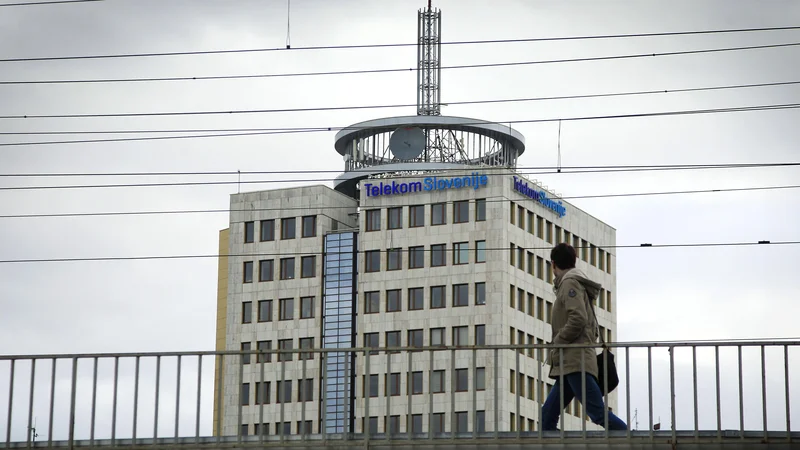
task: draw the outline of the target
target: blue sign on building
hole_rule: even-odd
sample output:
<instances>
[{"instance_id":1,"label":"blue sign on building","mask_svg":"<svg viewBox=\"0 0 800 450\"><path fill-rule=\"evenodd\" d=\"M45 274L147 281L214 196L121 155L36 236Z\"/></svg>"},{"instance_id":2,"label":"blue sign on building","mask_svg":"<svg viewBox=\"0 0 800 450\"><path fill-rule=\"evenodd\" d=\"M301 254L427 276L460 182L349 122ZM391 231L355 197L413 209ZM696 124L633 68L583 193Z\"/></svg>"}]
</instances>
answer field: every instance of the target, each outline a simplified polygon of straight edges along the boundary
<instances>
[{"instance_id":1,"label":"blue sign on building","mask_svg":"<svg viewBox=\"0 0 800 450\"><path fill-rule=\"evenodd\" d=\"M514 190L515 190L541 204L547 208L552 210L562 217L566 215L566 210L561 201L557 202L548 198L546 193L543 189L538 191L528 186L527 182L514 176Z\"/></svg>"},{"instance_id":2,"label":"blue sign on building","mask_svg":"<svg viewBox=\"0 0 800 450\"><path fill-rule=\"evenodd\" d=\"M364 189L368 197L392 195L397 195L427 191L433 191L451 189L459 189L469 187L477 189L488 184L488 176L474 171L470 176L445 178L433 177L429 177L425 178L421 181L409 182L401 182L393 181L390 183L381 182L377 184L373 183L364 183Z\"/></svg>"}]
</instances>

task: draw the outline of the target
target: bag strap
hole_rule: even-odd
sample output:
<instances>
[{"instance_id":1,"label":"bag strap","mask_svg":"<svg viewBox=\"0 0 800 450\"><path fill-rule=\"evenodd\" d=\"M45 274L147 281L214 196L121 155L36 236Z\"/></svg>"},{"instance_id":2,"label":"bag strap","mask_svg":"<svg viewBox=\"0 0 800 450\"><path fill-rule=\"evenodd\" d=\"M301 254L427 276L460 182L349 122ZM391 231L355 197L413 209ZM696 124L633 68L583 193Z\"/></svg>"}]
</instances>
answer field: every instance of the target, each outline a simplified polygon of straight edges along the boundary
<instances>
[{"instance_id":1,"label":"bag strap","mask_svg":"<svg viewBox=\"0 0 800 450\"><path fill-rule=\"evenodd\" d=\"M604 339L599 329L599 322L596 316L596 314L594 310L593 302L590 300L587 301L588 305L588 309L591 311L593 316L595 320L596 327L595 329L597 333L600 338L600 341L603 345L603 349L604 348L606 347Z\"/></svg>"}]
</instances>

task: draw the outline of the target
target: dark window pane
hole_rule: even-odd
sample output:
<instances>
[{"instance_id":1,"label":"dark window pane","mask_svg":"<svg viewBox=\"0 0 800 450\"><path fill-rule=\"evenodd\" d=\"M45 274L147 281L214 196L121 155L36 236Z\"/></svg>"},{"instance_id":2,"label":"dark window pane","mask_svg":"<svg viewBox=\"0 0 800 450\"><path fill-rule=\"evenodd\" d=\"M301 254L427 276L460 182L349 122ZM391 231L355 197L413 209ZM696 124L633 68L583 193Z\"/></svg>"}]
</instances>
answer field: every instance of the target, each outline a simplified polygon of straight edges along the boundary
<instances>
[{"instance_id":1,"label":"dark window pane","mask_svg":"<svg viewBox=\"0 0 800 450\"><path fill-rule=\"evenodd\" d=\"M247 243L253 243L254 241L254 222L250 221L244 223L244 242Z\"/></svg>"},{"instance_id":2,"label":"dark window pane","mask_svg":"<svg viewBox=\"0 0 800 450\"><path fill-rule=\"evenodd\" d=\"M281 220L281 239L294 239L296 235L296 218L285 218Z\"/></svg>"},{"instance_id":3,"label":"dark window pane","mask_svg":"<svg viewBox=\"0 0 800 450\"><path fill-rule=\"evenodd\" d=\"M275 222L273 218L268 220L261 220L260 241L270 241L274 240L275 230Z\"/></svg>"},{"instance_id":4,"label":"dark window pane","mask_svg":"<svg viewBox=\"0 0 800 450\"><path fill-rule=\"evenodd\" d=\"M302 237L312 237L316 236L316 216L306 216L302 218Z\"/></svg>"}]
</instances>

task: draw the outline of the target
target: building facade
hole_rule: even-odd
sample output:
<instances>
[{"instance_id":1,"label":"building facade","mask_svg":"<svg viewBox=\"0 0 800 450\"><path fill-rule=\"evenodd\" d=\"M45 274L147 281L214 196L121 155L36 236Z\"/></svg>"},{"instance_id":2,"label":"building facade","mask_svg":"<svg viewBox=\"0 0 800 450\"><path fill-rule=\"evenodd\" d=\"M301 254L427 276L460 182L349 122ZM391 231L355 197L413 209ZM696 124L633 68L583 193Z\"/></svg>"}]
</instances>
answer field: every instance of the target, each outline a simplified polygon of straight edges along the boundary
<instances>
[{"instance_id":1,"label":"building facade","mask_svg":"<svg viewBox=\"0 0 800 450\"><path fill-rule=\"evenodd\" d=\"M220 233L220 259L217 350L262 350L312 348L387 348L550 343L550 315L554 297L549 251L558 242L568 242L578 249L578 267L604 286L595 308L605 340L616 339L615 229L564 201L510 168L469 168L409 175L399 174L361 179L357 198L321 185L231 195L230 227ZM257 357L226 356L216 384L215 420L221 420L221 434L380 433L406 433L538 430L538 411L552 384L542 350L470 350L426 352L318 353ZM580 404L573 401L564 417L566 429L580 429ZM608 406L616 410L617 392L610 394Z\"/></svg>"}]
</instances>

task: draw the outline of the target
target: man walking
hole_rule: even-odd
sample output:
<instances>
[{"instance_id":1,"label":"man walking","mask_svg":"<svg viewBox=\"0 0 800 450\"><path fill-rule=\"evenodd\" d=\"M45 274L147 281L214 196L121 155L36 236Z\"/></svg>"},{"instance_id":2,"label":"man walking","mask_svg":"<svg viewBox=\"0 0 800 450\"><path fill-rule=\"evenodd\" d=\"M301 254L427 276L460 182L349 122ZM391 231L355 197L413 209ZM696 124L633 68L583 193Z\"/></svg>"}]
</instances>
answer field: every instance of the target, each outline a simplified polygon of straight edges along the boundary
<instances>
[{"instance_id":1,"label":"man walking","mask_svg":"<svg viewBox=\"0 0 800 450\"><path fill-rule=\"evenodd\" d=\"M575 249L567 243L560 243L553 248L550 257L555 276L554 287L556 298L551 314L552 336L552 344L560 345L571 344L587 344L596 343L598 336L598 326L593 309L593 301L597 298L601 285L588 279L584 273L575 267L577 257ZM564 408L575 398L582 404L592 422L611 430L626 430L628 425L609 410L608 414L609 424L605 424L603 395L597 380L598 371L595 348L584 348L554 348L549 352L548 363L551 367L549 377L556 380L543 406L543 416L541 420L543 430L556 430L561 412L561 376L563 374ZM581 358L585 374L586 399L582 395Z\"/></svg>"}]
</instances>

